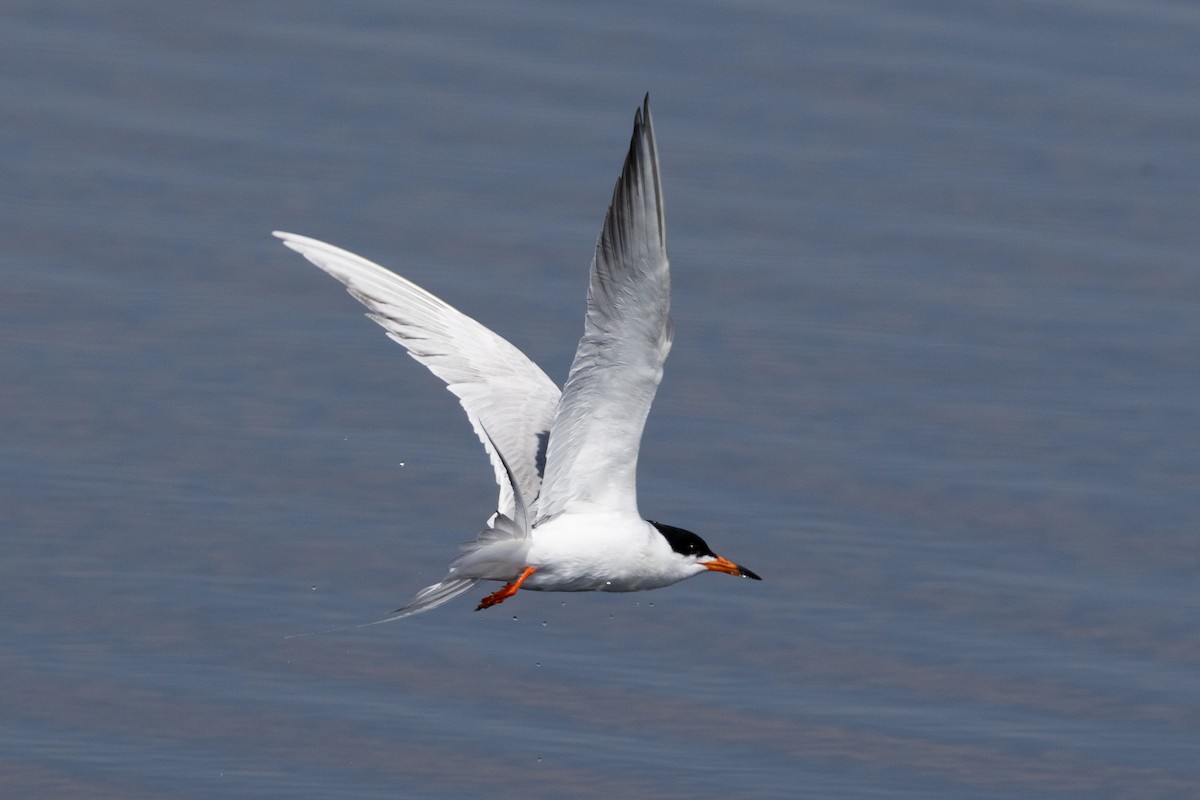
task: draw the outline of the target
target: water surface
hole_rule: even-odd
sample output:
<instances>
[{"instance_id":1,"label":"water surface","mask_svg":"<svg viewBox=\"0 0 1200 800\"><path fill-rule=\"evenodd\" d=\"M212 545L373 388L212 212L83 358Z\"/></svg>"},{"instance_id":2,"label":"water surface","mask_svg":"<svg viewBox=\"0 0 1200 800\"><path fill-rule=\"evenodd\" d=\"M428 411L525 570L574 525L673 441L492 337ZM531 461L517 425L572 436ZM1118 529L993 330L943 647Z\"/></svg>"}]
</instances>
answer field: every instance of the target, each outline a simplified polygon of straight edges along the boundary
<instances>
[{"instance_id":1,"label":"water surface","mask_svg":"<svg viewBox=\"0 0 1200 800\"><path fill-rule=\"evenodd\" d=\"M1200 303L1199 14L1177 2L631 4L314 2L157 4L133 1L99 4L11 3L0 31L0 220L0 426L0 795L27 798L623 797L990 798L1188 797L1200 793L1200 547ZM587 266L642 92L651 91L665 183L677 337L641 453L640 504L644 515L693 529L765 582L705 576L656 593L605 596L525 593L484 614L467 599L402 623L296 640L283 636L376 619L433 579L492 509L491 471L453 398L368 322L336 284L268 237L278 227L336 242L397 269L508 337L561 381L580 331Z\"/></svg>"}]
</instances>

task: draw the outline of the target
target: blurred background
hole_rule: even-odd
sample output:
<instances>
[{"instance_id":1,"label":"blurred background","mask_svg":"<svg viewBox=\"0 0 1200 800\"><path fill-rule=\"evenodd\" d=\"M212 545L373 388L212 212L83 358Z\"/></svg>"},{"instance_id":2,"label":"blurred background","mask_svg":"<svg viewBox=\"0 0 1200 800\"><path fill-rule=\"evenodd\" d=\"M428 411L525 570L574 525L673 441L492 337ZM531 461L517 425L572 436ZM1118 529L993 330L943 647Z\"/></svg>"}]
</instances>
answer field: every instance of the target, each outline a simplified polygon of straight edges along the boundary
<instances>
[{"instance_id":1,"label":"blurred background","mask_svg":"<svg viewBox=\"0 0 1200 800\"><path fill-rule=\"evenodd\" d=\"M0 13L0 791L12 798L1168 798L1200 795L1200 451L1200 9L1188 2L595 2L78 2L13 0ZM665 186L676 339L639 460L641 513L700 532L717 551L763 574L763 584L711 574L652 594L521 595L476 615L472 596L405 622L291 640L283 636L376 620L434 579L495 508L493 474L455 399L366 319L340 286L269 237L277 227L331 241L393 268L507 337L561 382L581 330L587 266L628 142L633 110L650 91Z\"/></svg>"}]
</instances>

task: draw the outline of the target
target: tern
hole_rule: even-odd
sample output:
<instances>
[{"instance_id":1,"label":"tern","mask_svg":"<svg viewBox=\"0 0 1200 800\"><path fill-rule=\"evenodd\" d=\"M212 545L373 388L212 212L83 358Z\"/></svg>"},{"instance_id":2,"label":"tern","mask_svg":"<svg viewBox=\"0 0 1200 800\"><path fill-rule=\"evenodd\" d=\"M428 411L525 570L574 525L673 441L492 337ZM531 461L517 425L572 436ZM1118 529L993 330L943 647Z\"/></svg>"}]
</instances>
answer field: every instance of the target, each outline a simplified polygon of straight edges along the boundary
<instances>
[{"instance_id":1,"label":"tern","mask_svg":"<svg viewBox=\"0 0 1200 800\"><path fill-rule=\"evenodd\" d=\"M659 163L647 95L634 117L632 140L601 231L590 270L584 330L563 390L510 342L411 282L374 263L330 244L292 233L273 232L286 245L345 285L386 333L438 377L459 400L489 456L499 487L498 507L480 534L451 561L446 578L425 588L380 623L397 620L439 607L485 580L505 584L479 602L477 611L501 603L519 590L628 592L661 588L708 571L761 580L754 572L714 553L699 535L681 528L641 518L636 501L636 471L640 440L673 338L669 309L670 286Z\"/></svg>"}]
</instances>

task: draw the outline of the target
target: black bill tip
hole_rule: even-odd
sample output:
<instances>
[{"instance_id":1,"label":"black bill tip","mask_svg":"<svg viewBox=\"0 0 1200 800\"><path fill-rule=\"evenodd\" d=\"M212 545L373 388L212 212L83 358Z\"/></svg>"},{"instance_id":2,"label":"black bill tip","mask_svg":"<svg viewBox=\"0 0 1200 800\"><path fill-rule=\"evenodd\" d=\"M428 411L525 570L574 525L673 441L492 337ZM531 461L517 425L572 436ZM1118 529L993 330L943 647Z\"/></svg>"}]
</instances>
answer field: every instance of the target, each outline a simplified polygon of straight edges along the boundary
<instances>
[{"instance_id":1,"label":"black bill tip","mask_svg":"<svg viewBox=\"0 0 1200 800\"><path fill-rule=\"evenodd\" d=\"M751 579L761 581L762 579L759 575L748 569L738 564L738 568L740 576Z\"/></svg>"}]
</instances>

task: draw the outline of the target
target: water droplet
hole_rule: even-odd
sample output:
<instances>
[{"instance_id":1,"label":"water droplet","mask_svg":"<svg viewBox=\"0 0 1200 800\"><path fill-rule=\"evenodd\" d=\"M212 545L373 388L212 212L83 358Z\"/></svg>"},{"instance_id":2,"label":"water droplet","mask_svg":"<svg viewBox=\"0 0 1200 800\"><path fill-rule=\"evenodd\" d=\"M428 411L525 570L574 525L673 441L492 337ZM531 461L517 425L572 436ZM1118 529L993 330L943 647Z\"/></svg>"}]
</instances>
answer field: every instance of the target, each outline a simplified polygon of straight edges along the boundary
<instances>
[{"instance_id":1,"label":"water droplet","mask_svg":"<svg viewBox=\"0 0 1200 800\"><path fill-rule=\"evenodd\" d=\"M537 757L537 762L540 763L543 761L542 757Z\"/></svg>"},{"instance_id":2,"label":"water droplet","mask_svg":"<svg viewBox=\"0 0 1200 800\"><path fill-rule=\"evenodd\" d=\"M402 461L398 463L400 467L404 467L405 466L405 462Z\"/></svg>"},{"instance_id":3,"label":"water droplet","mask_svg":"<svg viewBox=\"0 0 1200 800\"><path fill-rule=\"evenodd\" d=\"M541 662L535 662L535 666L539 668L541 667Z\"/></svg>"},{"instance_id":4,"label":"water droplet","mask_svg":"<svg viewBox=\"0 0 1200 800\"><path fill-rule=\"evenodd\" d=\"M609 581L606 581L606 586L610 586L612 585L612 581L611 580L607 580Z\"/></svg>"},{"instance_id":5,"label":"water droplet","mask_svg":"<svg viewBox=\"0 0 1200 800\"><path fill-rule=\"evenodd\" d=\"M513 621L518 621L518 619L517 615L513 615L512 618Z\"/></svg>"},{"instance_id":6,"label":"water droplet","mask_svg":"<svg viewBox=\"0 0 1200 800\"><path fill-rule=\"evenodd\" d=\"M315 585L314 584L311 588L311 591L315 591L317 590L317 586Z\"/></svg>"},{"instance_id":7,"label":"water droplet","mask_svg":"<svg viewBox=\"0 0 1200 800\"><path fill-rule=\"evenodd\" d=\"M547 627L548 624L546 620L544 620L541 622L541 626L543 627Z\"/></svg>"}]
</instances>

